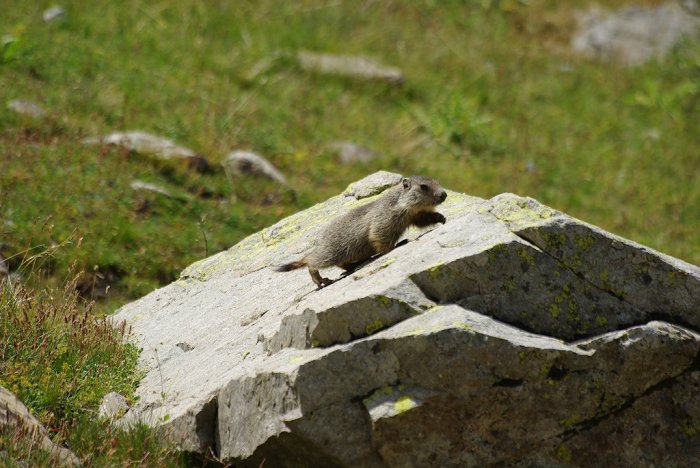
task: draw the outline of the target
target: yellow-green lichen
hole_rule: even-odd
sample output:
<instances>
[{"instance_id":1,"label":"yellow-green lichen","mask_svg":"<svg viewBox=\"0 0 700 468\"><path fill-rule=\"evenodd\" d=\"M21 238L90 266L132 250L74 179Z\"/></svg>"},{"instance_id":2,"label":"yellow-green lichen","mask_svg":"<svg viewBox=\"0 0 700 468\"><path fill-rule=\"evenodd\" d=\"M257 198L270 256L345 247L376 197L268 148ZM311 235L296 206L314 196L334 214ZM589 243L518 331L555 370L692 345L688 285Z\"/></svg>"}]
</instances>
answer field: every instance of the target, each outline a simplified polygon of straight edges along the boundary
<instances>
[{"instance_id":1,"label":"yellow-green lichen","mask_svg":"<svg viewBox=\"0 0 700 468\"><path fill-rule=\"evenodd\" d=\"M410 336L415 336L420 335L425 333L425 329L421 328L417 328L412 330L407 333Z\"/></svg>"},{"instance_id":2,"label":"yellow-green lichen","mask_svg":"<svg viewBox=\"0 0 700 468\"><path fill-rule=\"evenodd\" d=\"M390 385L386 385L381 387L374 392L367 398L363 399L363 403L367 406L370 406L382 399L389 396L393 394L393 389Z\"/></svg>"},{"instance_id":3,"label":"yellow-green lichen","mask_svg":"<svg viewBox=\"0 0 700 468\"><path fill-rule=\"evenodd\" d=\"M392 304L392 299L386 296L382 295L376 295L375 298L383 308L387 308L391 306Z\"/></svg>"},{"instance_id":4,"label":"yellow-green lichen","mask_svg":"<svg viewBox=\"0 0 700 468\"><path fill-rule=\"evenodd\" d=\"M608 320L605 316L599 315L595 317L595 321L596 323L599 327L603 327L607 326L608 322Z\"/></svg>"},{"instance_id":5,"label":"yellow-green lichen","mask_svg":"<svg viewBox=\"0 0 700 468\"><path fill-rule=\"evenodd\" d=\"M559 424L563 427L567 429L569 429L576 425L579 421L580 423L581 417L577 414L572 414L572 415L566 418L559 420Z\"/></svg>"},{"instance_id":6,"label":"yellow-green lichen","mask_svg":"<svg viewBox=\"0 0 700 468\"><path fill-rule=\"evenodd\" d=\"M371 335L375 333L381 329L385 326L381 320L377 320L367 324L365 330L367 335Z\"/></svg>"},{"instance_id":7,"label":"yellow-green lichen","mask_svg":"<svg viewBox=\"0 0 700 468\"><path fill-rule=\"evenodd\" d=\"M573 456L571 451L566 444L562 443L557 449L557 457L561 460L565 462L570 462L573 460Z\"/></svg>"},{"instance_id":8,"label":"yellow-green lichen","mask_svg":"<svg viewBox=\"0 0 700 468\"><path fill-rule=\"evenodd\" d=\"M250 351L246 351L242 353L242 360L245 360L247 358L250 353Z\"/></svg>"},{"instance_id":9,"label":"yellow-green lichen","mask_svg":"<svg viewBox=\"0 0 700 468\"><path fill-rule=\"evenodd\" d=\"M604 270L602 270L599 274L599 279L604 282L608 281L609 273L607 269Z\"/></svg>"},{"instance_id":10,"label":"yellow-green lichen","mask_svg":"<svg viewBox=\"0 0 700 468\"><path fill-rule=\"evenodd\" d=\"M474 328L468 324L464 322L460 321L456 321L452 322L453 327L454 326L470 332L474 332Z\"/></svg>"},{"instance_id":11,"label":"yellow-green lichen","mask_svg":"<svg viewBox=\"0 0 700 468\"><path fill-rule=\"evenodd\" d=\"M700 435L700 424L696 424L694 425L687 425L683 426L683 431L686 436L690 437L694 437Z\"/></svg>"},{"instance_id":12,"label":"yellow-green lichen","mask_svg":"<svg viewBox=\"0 0 700 468\"><path fill-rule=\"evenodd\" d=\"M511 229L520 229L532 226L544 220L556 216L557 212L532 200L526 199L511 199L502 200L492 209L492 213L500 220L507 223Z\"/></svg>"},{"instance_id":13,"label":"yellow-green lichen","mask_svg":"<svg viewBox=\"0 0 700 468\"><path fill-rule=\"evenodd\" d=\"M396 414L400 414L418 406L418 402L408 395L405 395L398 398L394 404L394 410Z\"/></svg>"},{"instance_id":14,"label":"yellow-green lichen","mask_svg":"<svg viewBox=\"0 0 700 468\"><path fill-rule=\"evenodd\" d=\"M567 237L563 233L557 234L550 233L545 231L542 236L546 244L551 247L559 249L563 247L567 240Z\"/></svg>"},{"instance_id":15,"label":"yellow-green lichen","mask_svg":"<svg viewBox=\"0 0 700 468\"><path fill-rule=\"evenodd\" d=\"M381 264L382 269L387 267L396 261L396 258L392 258L389 258L384 262Z\"/></svg>"},{"instance_id":16,"label":"yellow-green lichen","mask_svg":"<svg viewBox=\"0 0 700 468\"><path fill-rule=\"evenodd\" d=\"M425 313L432 313L436 312L444 307L443 305L435 305L426 310Z\"/></svg>"},{"instance_id":17,"label":"yellow-green lichen","mask_svg":"<svg viewBox=\"0 0 700 468\"><path fill-rule=\"evenodd\" d=\"M567 261L567 266L572 269L577 269L581 267L582 261L582 260L580 256L581 255L575 254Z\"/></svg>"},{"instance_id":18,"label":"yellow-green lichen","mask_svg":"<svg viewBox=\"0 0 700 468\"><path fill-rule=\"evenodd\" d=\"M534 265L535 262L533 257L526 247L521 247L518 252L518 255L522 258L530 265Z\"/></svg>"},{"instance_id":19,"label":"yellow-green lichen","mask_svg":"<svg viewBox=\"0 0 700 468\"><path fill-rule=\"evenodd\" d=\"M438 277L439 276L441 267L444 265L444 262L439 262L427 268L427 271L430 276L434 279Z\"/></svg>"},{"instance_id":20,"label":"yellow-green lichen","mask_svg":"<svg viewBox=\"0 0 700 468\"><path fill-rule=\"evenodd\" d=\"M492 261L501 257L506 253L508 249L507 248L504 244L497 244L488 248L488 257L489 261Z\"/></svg>"},{"instance_id":21,"label":"yellow-green lichen","mask_svg":"<svg viewBox=\"0 0 700 468\"><path fill-rule=\"evenodd\" d=\"M558 305L554 304L551 304L549 309L550 311L551 316L556 319L560 314L560 310Z\"/></svg>"},{"instance_id":22,"label":"yellow-green lichen","mask_svg":"<svg viewBox=\"0 0 700 468\"><path fill-rule=\"evenodd\" d=\"M312 339L311 346L314 348L319 346L320 344L319 340L315 339L313 341Z\"/></svg>"},{"instance_id":23,"label":"yellow-green lichen","mask_svg":"<svg viewBox=\"0 0 700 468\"><path fill-rule=\"evenodd\" d=\"M303 356L298 356L293 358L288 362L292 363L295 363L303 361L306 358Z\"/></svg>"},{"instance_id":24,"label":"yellow-green lichen","mask_svg":"<svg viewBox=\"0 0 700 468\"><path fill-rule=\"evenodd\" d=\"M577 236L576 243L581 250L587 251L594 245L595 241L593 236L590 232L584 236Z\"/></svg>"}]
</instances>

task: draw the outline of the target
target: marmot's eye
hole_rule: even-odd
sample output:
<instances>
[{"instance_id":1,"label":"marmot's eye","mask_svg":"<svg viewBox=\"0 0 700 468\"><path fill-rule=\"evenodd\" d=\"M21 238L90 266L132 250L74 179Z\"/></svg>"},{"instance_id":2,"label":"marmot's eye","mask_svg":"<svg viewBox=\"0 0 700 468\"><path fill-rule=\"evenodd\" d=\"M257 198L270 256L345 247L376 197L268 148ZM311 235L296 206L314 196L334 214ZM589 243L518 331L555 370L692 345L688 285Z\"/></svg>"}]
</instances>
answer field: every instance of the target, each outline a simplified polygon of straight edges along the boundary
<instances>
[{"instance_id":1,"label":"marmot's eye","mask_svg":"<svg viewBox=\"0 0 700 468\"><path fill-rule=\"evenodd\" d=\"M430 190L429 189L428 185L425 184L421 184L420 186L421 190L426 191Z\"/></svg>"}]
</instances>

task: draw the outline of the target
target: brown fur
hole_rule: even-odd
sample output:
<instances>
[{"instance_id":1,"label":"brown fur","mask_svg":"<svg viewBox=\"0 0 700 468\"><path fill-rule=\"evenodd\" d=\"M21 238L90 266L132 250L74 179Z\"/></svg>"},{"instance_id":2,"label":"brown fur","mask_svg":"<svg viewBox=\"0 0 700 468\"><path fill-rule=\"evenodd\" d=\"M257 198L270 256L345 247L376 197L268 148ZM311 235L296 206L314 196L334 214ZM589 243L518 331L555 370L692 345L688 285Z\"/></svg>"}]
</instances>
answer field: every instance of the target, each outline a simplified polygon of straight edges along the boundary
<instances>
[{"instance_id":1,"label":"brown fur","mask_svg":"<svg viewBox=\"0 0 700 468\"><path fill-rule=\"evenodd\" d=\"M277 267L276 270L284 272L307 266L315 284L320 288L333 282L320 276L319 269L335 266L351 271L364 261L377 254L382 255L392 250L403 233L411 225L422 227L447 221L443 215L434 211L435 207L446 199L446 192L437 181L423 176L414 176L409 178L403 178L399 184L387 190L379 197L366 205L354 209L332 221L321 234L316 245L310 253L301 260Z\"/></svg>"}]
</instances>

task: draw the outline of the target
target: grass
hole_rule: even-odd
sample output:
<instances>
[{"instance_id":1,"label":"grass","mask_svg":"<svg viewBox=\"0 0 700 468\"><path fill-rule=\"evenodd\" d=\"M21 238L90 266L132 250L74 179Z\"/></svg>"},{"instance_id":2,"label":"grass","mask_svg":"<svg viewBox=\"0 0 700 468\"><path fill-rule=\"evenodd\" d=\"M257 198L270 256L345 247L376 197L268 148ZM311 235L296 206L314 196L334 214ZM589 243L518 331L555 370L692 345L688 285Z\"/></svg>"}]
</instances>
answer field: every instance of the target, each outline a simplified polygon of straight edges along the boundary
<instances>
[{"instance_id":1,"label":"grass","mask_svg":"<svg viewBox=\"0 0 700 468\"><path fill-rule=\"evenodd\" d=\"M134 462L152 466L176 465L180 458L173 449L162 443L155 430L142 426L130 432L109 426L109 422L96 418L96 411L102 397L112 390L131 396L141 375L136 366L138 351L133 345L125 343L127 331L124 326L115 329L102 317L96 317L78 296L75 279L66 283L62 289L31 290L19 283L7 280L0 283L0 384L15 394L43 424L58 443L66 443L89 466L108 466ZM36 448L21 432L4 430L0 434L0 463L23 462L44 466L52 461L51 455Z\"/></svg>"},{"instance_id":2,"label":"grass","mask_svg":"<svg viewBox=\"0 0 700 468\"><path fill-rule=\"evenodd\" d=\"M685 41L664 60L632 69L587 61L568 51L574 8L585 8L588 2L488 0L237 1L62 1L66 20L45 24L40 15L53 1L0 0L0 37L13 38L0 44L0 251L17 270L27 249L48 249L53 254L42 258L43 277L35 284L61 285L74 265L85 272L73 286L85 297L99 299L96 307L101 314L173 280L187 264L230 246L252 232L341 191L347 184L379 169L433 176L447 187L486 198L506 191L530 196L584 220L687 261L700 265L700 42ZM81 356L81 337L69 338L74 327L93 326L86 311L62 330L68 335L37 363L18 354L2 364L13 367L2 382L13 387L55 432L64 422L83 417L110 385L129 393L135 382L131 369L121 374L106 350L91 342L95 353ZM258 179L229 181L221 170L200 174L115 149L82 146L81 139L134 128L165 136L206 156L215 168L232 149L251 149L265 156L289 177L293 193ZM407 79L403 87L307 74L292 59L298 50L366 55L403 70ZM380 156L370 163L339 167L329 144L346 139L371 148ZM11 98L38 101L49 111L43 119L19 116L4 106ZM186 198L171 199L130 189L133 179L157 183ZM50 299L30 290L23 293L37 301L33 310L51 310ZM95 324L106 347L116 346L117 338ZM604 0L596 2L614 9L632 0ZM134 362L136 351L123 347L121 358ZM104 383L95 369L114 375L109 385ZM70 289L53 295L73 301ZM22 352L45 353L24 343ZM56 249L71 242L74 248Z\"/></svg>"},{"instance_id":3,"label":"grass","mask_svg":"<svg viewBox=\"0 0 700 468\"><path fill-rule=\"evenodd\" d=\"M16 38L0 56L2 98L38 100L50 111L43 120L20 117L0 105L0 231L6 256L38 244L53 245L71 236L83 239L83 248L54 261L59 278L73 262L112 286L108 309L169 282L190 262L230 246L249 233L334 194L354 180L379 169L432 175L449 188L485 197L508 191L531 196L580 218L696 264L700 262L699 218L700 48L696 41L683 44L663 62L628 69L586 61L566 51L573 9L552 1L278 2L94 2L88 7L77 1L66 1L67 21L45 24L40 15L50 2L5 1L0 33ZM81 146L81 138L136 128L163 135L207 156L215 166L234 148L252 149L266 156L290 178L296 196L261 181L237 181L232 186L222 172L200 175L143 159L120 150ZM313 75L301 71L289 57L299 49L373 56L386 64L400 66L408 78L403 87ZM373 148L381 156L371 163L339 168L328 145L334 140L350 140ZM184 202L136 192L128 184L136 178L161 184L178 194L208 193Z\"/></svg>"}]
</instances>

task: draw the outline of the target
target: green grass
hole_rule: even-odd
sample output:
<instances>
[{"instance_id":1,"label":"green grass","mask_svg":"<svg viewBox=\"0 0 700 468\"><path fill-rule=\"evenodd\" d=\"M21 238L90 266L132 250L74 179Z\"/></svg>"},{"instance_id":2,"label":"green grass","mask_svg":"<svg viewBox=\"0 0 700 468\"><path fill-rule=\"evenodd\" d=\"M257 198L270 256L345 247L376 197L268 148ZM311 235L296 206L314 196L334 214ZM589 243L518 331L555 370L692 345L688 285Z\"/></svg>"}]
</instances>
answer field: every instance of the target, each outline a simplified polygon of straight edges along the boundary
<instances>
[{"instance_id":1,"label":"green grass","mask_svg":"<svg viewBox=\"0 0 700 468\"><path fill-rule=\"evenodd\" d=\"M88 465L97 466L143 461L150 464L177 464L179 457L172 448L162 443L156 431L142 426L128 433L96 418L97 408L103 396L111 390L131 396L141 375L137 368L138 349L124 340L128 333L124 325L115 329L102 317L97 317L79 297L76 288L77 279L66 283L62 289L31 290L19 283L7 280L0 283L0 384L15 394L43 424L58 443L67 443ZM22 460L43 465L48 454L39 450L25 438L4 430L0 435L0 460Z\"/></svg>"},{"instance_id":2,"label":"green grass","mask_svg":"<svg viewBox=\"0 0 700 468\"><path fill-rule=\"evenodd\" d=\"M172 281L188 263L230 246L249 233L334 194L354 180L379 169L432 175L449 188L485 197L508 191L533 197L590 222L696 264L700 262L699 218L700 46L686 42L665 60L632 70L585 61L566 52L572 9L553 1L275 2L109 2L64 2L69 19L59 24L43 24L41 13L51 2L4 1L0 32L16 38L0 56L0 97L41 101L51 112L45 120L26 119L0 107L0 229L6 257L38 244L51 245L70 237L82 240L82 248L56 258L53 266L59 277L73 260L96 277L109 276L113 305ZM216 165L234 147L260 151L289 176L297 197L258 181L229 184L222 172L200 176L119 151L84 147L81 138L124 129L140 129L164 135L207 156ZM403 87L311 75L300 70L290 58L299 50L366 54L403 69L408 79ZM327 145L334 140L350 140L375 149L381 157L369 164L338 168ZM135 178L160 183L178 193L207 191L215 197L182 202L134 192L128 185ZM251 80L251 71L267 60L271 64Z\"/></svg>"},{"instance_id":3,"label":"green grass","mask_svg":"<svg viewBox=\"0 0 700 468\"><path fill-rule=\"evenodd\" d=\"M84 296L99 298L98 311L105 312L176 278L185 265L232 245L250 233L341 191L351 182L379 169L433 176L448 188L487 198L506 191L530 196L579 218L695 264L700 263L700 43L691 41L683 43L664 60L629 69L587 61L569 53L567 45L574 20L571 11L589 4L581 0L563 3L552 0L276 1L62 1L68 20L46 25L40 13L55 2L0 0L0 37L11 35L14 41L0 46L0 251L16 267L37 249L51 252L38 265L47 274L36 283L62 284L74 265L86 272L76 286ZM54 431L67 421L81 420L109 385L128 393L134 384L132 370L120 370L101 347L85 357L75 350L76 343L65 341L50 351L57 356L36 361L17 355L2 365L16 366L3 378ZM221 170L202 175L113 149L81 146L81 138L134 128L162 135L207 156L216 167L231 149L251 149L264 155L289 177L294 194L257 179L229 182ZM292 60L297 50L366 55L403 70L407 78L403 87L307 74ZM380 156L370 163L339 168L328 145L335 140L349 140L374 149ZM11 98L38 101L50 111L42 120L18 116L4 106ZM196 195L182 202L130 190L133 178L157 183L180 195ZM115 373L108 386L88 370L95 361L102 373ZM123 347L122 357L134 363L136 351ZM599 2L614 8L633 1L607 0ZM105 328L105 346L118 346ZM24 352L41 352L24 343ZM55 393L59 385L74 390Z\"/></svg>"}]
</instances>

